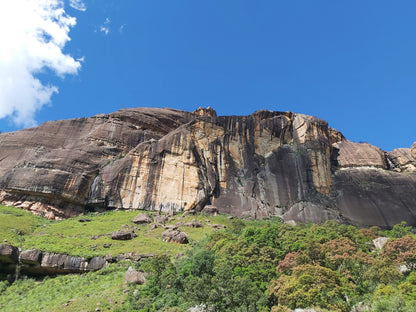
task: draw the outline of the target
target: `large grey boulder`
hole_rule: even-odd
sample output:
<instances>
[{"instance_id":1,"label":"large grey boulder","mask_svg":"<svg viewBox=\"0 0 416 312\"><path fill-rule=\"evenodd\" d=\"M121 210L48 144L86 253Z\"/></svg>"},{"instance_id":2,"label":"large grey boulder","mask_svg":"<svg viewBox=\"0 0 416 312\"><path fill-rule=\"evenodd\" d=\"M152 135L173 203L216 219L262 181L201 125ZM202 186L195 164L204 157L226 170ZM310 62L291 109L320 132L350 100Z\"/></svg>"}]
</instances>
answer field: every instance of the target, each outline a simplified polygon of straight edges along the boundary
<instances>
[{"instance_id":1,"label":"large grey boulder","mask_svg":"<svg viewBox=\"0 0 416 312\"><path fill-rule=\"evenodd\" d=\"M14 264L18 263L19 253L19 251L17 247L7 244L0 244L0 263L13 264Z\"/></svg>"},{"instance_id":2,"label":"large grey boulder","mask_svg":"<svg viewBox=\"0 0 416 312\"><path fill-rule=\"evenodd\" d=\"M166 230L166 231L162 233L162 238L164 242L171 242L181 244L188 244L188 238L186 233L182 232L179 230Z\"/></svg>"},{"instance_id":3,"label":"large grey boulder","mask_svg":"<svg viewBox=\"0 0 416 312\"><path fill-rule=\"evenodd\" d=\"M32 249L30 250L25 250L20 253L20 262L25 265L35 266L39 266L41 265L42 257L42 251L36 249Z\"/></svg>"},{"instance_id":4,"label":"large grey boulder","mask_svg":"<svg viewBox=\"0 0 416 312\"><path fill-rule=\"evenodd\" d=\"M88 263L85 258L79 257L75 257L64 254L54 253L45 252L42 258L41 267L43 271L48 272L59 274L62 273L75 273L80 272L87 271Z\"/></svg>"},{"instance_id":5,"label":"large grey boulder","mask_svg":"<svg viewBox=\"0 0 416 312\"><path fill-rule=\"evenodd\" d=\"M135 237L135 234L131 232L125 231L120 231L122 230L113 232L111 238L115 240L129 240Z\"/></svg>"},{"instance_id":6,"label":"large grey boulder","mask_svg":"<svg viewBox=\"0 0 416 312\"><path fill-rule=\"evenodd\" d=\"M136 270L130 266L126 272L125 275L125 282L129 284L138 284L140 285L144 283L146 279L147 278L145 278L147 274Z\"/></svg>"},{"instance_id":7,"label":"large grey boulder","mask_svg":"<svg viewBox=\"0 0 416 312\"><path fill-rule=\"evenodd\" d=\"M133 219L133 223L138 224L147 224L152 222L152 220L148 215L144 213L140 213Z\"/></svg>"},{"instance_id":8,"label":"large grey boulder","mask_svg":"<svg viewBox=\"0 0 416 312\"><path fill-rule=\"evenodd\" d=\"M87 268L87 270L90 270L95 271L101 269L107 265L107 261L102 257L93 257L93 258L89 260Z\"/></svg>"}]
</instances>

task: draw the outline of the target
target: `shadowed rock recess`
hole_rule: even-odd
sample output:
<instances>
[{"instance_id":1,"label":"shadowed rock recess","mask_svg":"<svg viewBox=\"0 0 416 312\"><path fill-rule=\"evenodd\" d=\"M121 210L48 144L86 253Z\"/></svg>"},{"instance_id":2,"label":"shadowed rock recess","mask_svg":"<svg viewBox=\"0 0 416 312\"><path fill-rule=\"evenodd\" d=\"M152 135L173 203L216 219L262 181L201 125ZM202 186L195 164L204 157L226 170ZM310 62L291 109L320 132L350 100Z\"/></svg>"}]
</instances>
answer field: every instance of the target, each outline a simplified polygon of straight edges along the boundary
<instances>
[{"instance_id":1,"label":"shadowed rock recess","mask_svg":"<svg viewBox=\"0 0 416 312\"><path fill-rule=\"evenodd\" d=\"M375 225L389 227L403 220L416 226L416 146L398 149L387 153L367 143L356 143L346 140L340 132L328 127L327 122L314 117L288 112L258 111L248 116L217 116L214 110L200 108L192 113L173 109L131 108L87 118L47 122L38 127L0 135L0 199L3 204L14 205L54 219L74 216L86 209L144 209L176 213L189 210L201 211L207 204L220 212L242 217L260 218L278 216L285 220L320 222L331 219L359 225Z\"/></svg>"}]
</instances>

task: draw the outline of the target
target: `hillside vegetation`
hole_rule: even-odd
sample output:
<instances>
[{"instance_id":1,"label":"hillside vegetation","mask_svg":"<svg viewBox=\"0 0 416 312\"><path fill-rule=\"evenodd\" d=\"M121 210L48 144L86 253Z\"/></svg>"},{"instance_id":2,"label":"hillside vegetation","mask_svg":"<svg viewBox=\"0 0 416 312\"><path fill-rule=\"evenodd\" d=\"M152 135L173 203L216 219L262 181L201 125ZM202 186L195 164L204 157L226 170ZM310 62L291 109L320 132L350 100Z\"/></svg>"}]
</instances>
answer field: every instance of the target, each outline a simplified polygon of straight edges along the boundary
<instances>
[{"instance_id":1,"label":"hillside vegetation","mask_svg":"<svg viewBox=\"0 0 416 312\"><path fill-rule=\"evenodd\" d=\"M288 311L298 308L313 308L317 311L351 311L358 306L364 311L416 311L416 238L404 223L397 225L390 231L383 231L376 227L365 229L329 222L319 225L311 224L287 225L276 219L258 221L234 219L221 215L217 217L200 215L182 217L177 216L168 223L186 222L195 219L204 225L199 228L179 227L189 235L190 244L184 245L163 242L161 238L162 226L153 230L151 225L136 225L131 222L138 211L113 211L100 214L94 213L62 221L49 221L13 207L0 207L0 230L1 238L24 249L34 248L87 257L110 254L114 256L121 253L155 253L154 257L137 262L123 261L112 264L103 270L77 275L69 275L35 280L27 277L21 277L12 283L6 281L0 282L0 311L7 311L141 311L183 311L198 306L200 311ZM124 274L130 265L149 274L144 285L127 285L124 281ZM131 228L138 236L129 241L111 241L111 232L121 228ZM382 249L375 248L372 239L386 235L389 239ZM210 224L224 224L226 229L214 230Z\"/></svg>"}]
</instances>

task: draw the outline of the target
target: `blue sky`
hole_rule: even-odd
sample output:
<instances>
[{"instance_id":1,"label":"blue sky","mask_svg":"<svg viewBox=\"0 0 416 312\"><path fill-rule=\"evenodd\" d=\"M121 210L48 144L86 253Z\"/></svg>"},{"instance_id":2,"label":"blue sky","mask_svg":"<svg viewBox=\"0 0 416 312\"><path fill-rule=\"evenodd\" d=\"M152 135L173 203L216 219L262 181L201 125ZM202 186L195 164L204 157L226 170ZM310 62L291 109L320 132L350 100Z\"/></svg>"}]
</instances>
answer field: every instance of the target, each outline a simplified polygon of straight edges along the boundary
<instances>
[{"instance_id":1,"label":"blue sky","mask_svg":"<svg viewBox=\"0 0 416 312\"><path fill-rule=\"evenodd\" d=\"M142 106L155 107L169 107L191 111L200 106L211 106L221 115L247 115L259 109L296 112L315 116L327 120L330 126L339 130L350 140L368 142L386 150L410 146L416 139L416 1L325 1L321 0L277 1L212 0L208 1L184 0L91 0L79 1L41 0L62 5L67 15L76 18L76 23L69 26L69 39L61 49L62 54L73 57L74 62L66 66L59 77L56 67L46 65L30 72L46 86L56 86L48 98L32 112L32 124L53 120L92 116L101 113L109 113L122 108ZM29 125L17 122L16 112L0 115L0 128L2 132L13 131ZM0 106L7 106L7 98L0 95Z\"/></svg>"}]
</instances>

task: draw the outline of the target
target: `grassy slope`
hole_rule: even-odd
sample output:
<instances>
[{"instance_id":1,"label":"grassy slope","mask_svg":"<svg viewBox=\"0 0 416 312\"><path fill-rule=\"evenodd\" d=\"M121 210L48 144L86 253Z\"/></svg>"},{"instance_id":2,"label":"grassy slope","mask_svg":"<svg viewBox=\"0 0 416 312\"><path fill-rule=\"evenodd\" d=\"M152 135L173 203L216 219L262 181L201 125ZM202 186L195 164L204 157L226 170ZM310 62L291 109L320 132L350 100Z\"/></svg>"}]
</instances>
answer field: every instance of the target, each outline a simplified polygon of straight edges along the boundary
<instances>
[{"instance_id":1,"label":"grassy slope","mask_svg":"<svg viewBox=\"0 0 416 312\"><path fill-rule=\"evenodd\" d=\"M89 258L95 256L104 256L108 254L115 256L121 253L134 252L138 254L153 253L167 253L173 255L192 247L188 246L162 242L161 235L165 229L161 227L152 230L150 225L136 225L131 221L139 213L135 211L111 211L99 214L91 214L61 221L49 221L44 218L35 216L30 213L17 208L0 206L0 237L3 242L5 238L9 244L19 246L23 249L30 249L35 248L45 251L65 253L75 256L81 256ZM196 219L205 225L201 228L192 228L183 226L179 228L188 234L190 241L198 241L204 236L213 232L211 224L217 223L228 225L231 221L225 216L214 217L201 215L195 216L190 215L185 217L176 216L169 224L174 224L178 222L187 222ZM111 239L111 233L123 229L133 229L138 237L128 241L116 241ZM78 222L80 218L89 218L91 222ZM106 249L104 245L111 245Z\"/></svg>"},{"instance_id":2,"label":"grassy slope","mask_svg":"<svg viewBox=\"0 0 416 312\"><path fill-rule=\"evenodd\" d=\"M26 249L36 248L45 251L65 253L76 256L83 256L87 258L109 254L115 256L121 253L134 252L138 254L147 253L158 253L169 254L173 256L190 248L193 242L199 241L214 231L210 224L222 224L229 226L232 221L225 216L219 216L215 217L202 215L181 217L177 216L168 224L174 224L178 222L187 222L196 219L205 225L201 228L191 228L183 226L179 228L188 234L191 244L187 245L181 245L163 242L160 234L165 230L161 227L152 230L150 225L136 225L131 221L139 211L111 211L100 214L92 214L62 221L51 221L14 207L0 206L0 242L5 242ZM74 274L52 278L48 278L43 281L36 281L32 279L22 279L7 288L0 286L0 311L93 311L98 307L103 311L114 311L128 295L122 291L127 287L124 283L124 275L129 263L125 262L112 265L102 270L81 275ZM128 241L116 241L111 239L111 232L126 228L134 229L137 237ZM258 221L245 221L251 225L263 225ZM79 218L89 218L91 222L79 222ZM110 248L104 248L104 244L111 244Z\"/></svg>"},{"instance_id":3,"label":"grassy slope","mask_svg":"<svg viewBox=\"0 0 416 312\"><path fill-rule=\"evenodd\" d=\"M15 312L42 311L46 312L59 311L93 311L98 307L103 311L112 311L125 300L127 295L123 291L127 286L124 285L124 273L126 269L115 265L109 267L97 272L93 272L81 275L70 274L53 278L48 278L41 282L30 279L24 279L17 281L0 294L0 310L4 312Z\"/></svg>"}]
</instances>

